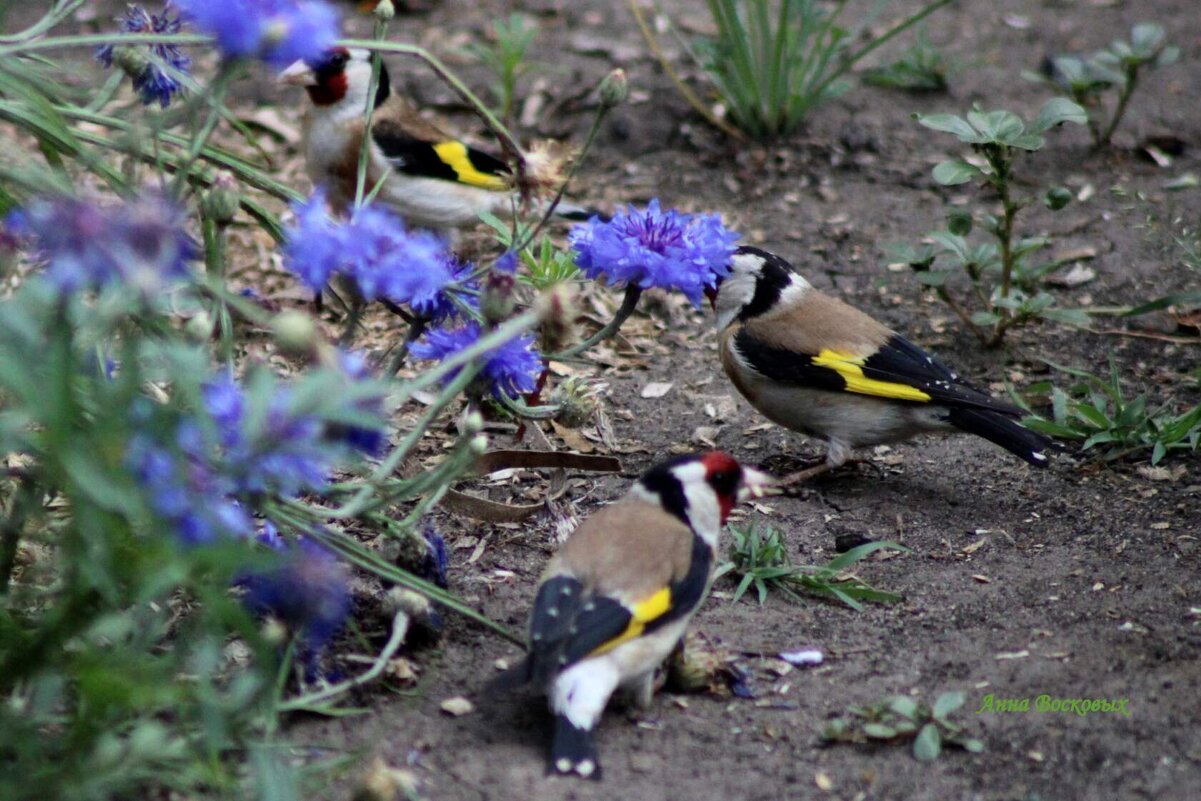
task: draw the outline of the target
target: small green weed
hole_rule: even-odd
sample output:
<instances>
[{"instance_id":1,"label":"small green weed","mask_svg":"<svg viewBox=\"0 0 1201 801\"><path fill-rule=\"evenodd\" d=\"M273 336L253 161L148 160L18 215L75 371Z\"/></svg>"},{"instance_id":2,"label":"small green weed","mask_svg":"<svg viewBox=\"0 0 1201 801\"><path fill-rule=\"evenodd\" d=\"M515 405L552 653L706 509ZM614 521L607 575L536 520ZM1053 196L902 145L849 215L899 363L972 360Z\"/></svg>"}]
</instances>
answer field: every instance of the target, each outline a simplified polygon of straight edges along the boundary
<instances>
[{"instance_id":1,"label":"small green weed","mask_svg":"<svg viewBox=\"0 0 1201 801\"><path fill-rule=\"evenodd\" d=\"M923 33L919 32L916 43L904 51L899 59L889 64L865 70L860 77L868 85L911 92L945 92L948 86L947 75L949 67L946 59L941 52L929 44Z\"/></svg>"},{"instance_id":2,"label":"small green weed","mask_svg":"<svg viewBox=\"0 0 1201 801\"><path fill-rule=\"evenodd\" d=\"M838 24L848 0L823 5L813 0L708 0L709 11L718 31L714 39L700 43L693 53L714 84L736 127L755 138L770 138L792 132L816 106L845 92L851 85L844 77L862 58L950 2L946 0L933 0L876 37L867 32L875 14L868 15L849 28ZM707 109L699 108L706 117L713 117ZM654 36L644 24L644 35ZM697 105L689 91L685 95ZM654 40L651 47L661 52ZM634 13L640 14L631 0ZM886 3L877 3L877 11Z\"/></svg>"},{"instance_id":3,"label":"small green weed","mask_svg":"<svg viewBox=\"0 0 1201 801\"><path fill-rule=\"evenodd\" d=\"M518 280L540 291L579 277L579 269L575 263L573 250L557 248L548 236L542 235L536 242L520 249L518 256L529 271L528 275L518 273ZM515 231L513 225L485 211L480 216L482 221L494 230L498 241L506 250L511 250L516 242L525 242L530 238L529 226L518 225Z\"/></svg>"},{"instance_id":4,"label":"small green weed","mask_svg":"<svg viewBox=\"0 0 1201 801\"><path fill-rule=\"evenodd\" d=\"M747 526L730 526L732 541L728 554L730 559L718 566L715 579L730 573L741 578L732 599L736 603L754 586L760 604L765 602L770 588L778 589L795 600L800 600L797 590L835 599L856 610L862 609L861 601L892 603L899 601L901 596L876 589L857 577L843 572L877 550L886 549L908 552L904 547L892 542L873 542L855 548L836 557L824 566L791 565L781 532L775 527L752 524Z\"/></svg>"},{"instance_id":5,"label":"small green weed","mask_svg":"<svg viewBox=\"0 0 1201 801\"><path fill-rule=\"evenodd\" d=\"M1072 99L1088 110L1088 125L1095 148L1107 147L1123 117L1143 71L1167 66L1176 61L1181 53L1178 47L1167 45L1164 27L1155 23L1142 23L1132 28L1130 41L1116 40L1108 47L1086 56L1064 55L1049 58L1044 66L1045 74L1026 73L1026 77L1044 81L1058 90L1066 90ZM1104 95L1116 88L1118 96L1106 121Z\"/></svg>"},{"instance_id":6,"label":"small green weed","mask_svg":"<svg viewBox=\"0 0 1201 801\"><path fill-rule=\"evenodd\" d=\"M473 43L469 49L470 53L492 72L493 80L490 88L497 104L495 111L502 120L510 120L515 105L517 82L532 69L525 59L528 51L538 32L538 27L522 14L514 13L507 19L494 22L491 31L493 41L489 44Z\"/></svg>"},{"instance_id":7,"label":"small green weed","mask_svg":"<svg viewBox=\"0 0 1201 801\"><path fill-rule=\"evenodd\" d=\"M1000 346L1008 330L1039 318L1072 324L1087 324L1088 316L1081 311L1054 307L1054 297L1039 288L1042 280L1064 264L1058 261L1036 261L1035 254L1050 244L1045 237L1019 237L1015 230L1016 215L1039 198L1016 194L1014 170L1018 155L1043 148L1045 131L1064 122L1085 123L1086 113L1079 105L1062 97L1048 101L1029 123L1007 110L985 111L975 108L964 117L950 114L914 115L921 125L931 129L952 134L971 148L971 154L939 163L933 170L934 180L947 187L976 181L999 196L1001 215L982 209L977 214L959 209L947 215L947 228L927 235L934 245L913 246L905 243L884 246L890 261L908 263L922 284L934 290L986 347ZM953 294L947 279L961 271L970 280L975 312ZM1060 210L1071 200L1072 194L1065 187L1052 187L1041 198L1051 210ZM974 244L967 239L978 221L992 240Z\"/></svg>"},{"instance_id":8,"label":"small green weed","mask_svg":"<svg viewBox=\"0 0 1201 801\"><path fill-rule=\"evenodd\" d=\"M1050 419L1034 413L1025 398L1013 393L1014 400L1031 415L1022 421L1028 428L1059 438L1082 441L1081 450L1098 449L1101 460L1112 461L1150 450L1151 465L1158 465L1171 451L1184 450L1196 452L1201 441L1201 404L1177 414L1169 404L1152 409L1146 392L1132 398L1127 397L1115 364L1111 357L1108 378L1102 378L1086 371L1050 363L1054 368L1080 380L1065 391L1051 382L1041 382L1027 387L1025 395L1049 395L1053 412Z\"/></svg>"},{"instance_id":9,"label":"small green weed","mask_svg":"<svg viewBox=\"0 0 1201 801\"><path fill-rule=\"evenodd\" d=\"M932 761L940 755L944 745L953 745L973 753L984 751L984 742L967 736L962 725L952 722L948 717L965 704L965 694L961 690L941 694L931 706L905 695L889 696L870 706L848 708L848 713L827 723L821 734L822 740L828 743L906 742L912 740L914 757L921 761Z\"/></svg>"}]
</instances>

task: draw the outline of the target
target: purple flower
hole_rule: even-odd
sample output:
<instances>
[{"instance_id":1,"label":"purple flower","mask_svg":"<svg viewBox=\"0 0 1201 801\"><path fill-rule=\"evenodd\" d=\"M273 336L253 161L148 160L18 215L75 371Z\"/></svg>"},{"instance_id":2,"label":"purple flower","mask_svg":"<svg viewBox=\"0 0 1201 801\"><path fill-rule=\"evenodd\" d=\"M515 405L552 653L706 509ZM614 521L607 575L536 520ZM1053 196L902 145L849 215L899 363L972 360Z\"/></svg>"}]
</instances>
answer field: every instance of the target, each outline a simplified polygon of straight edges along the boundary
<instances>
[{"instance_id":1,"label":"purple flower","mask_svg":"<svg viewBox=\"0 0 1201 801\"><path fill-rule=\"evenodd\" d=\"M273 616L289 627L305 648L318 653L342 627L350 613L351 605L348 570L338 558L313 540L302 538L287 545L277 534L268 541L275 563L265 569L241 575L235 583L245 589L244 604L256 614Z\"/></svg>"},{"instance_id":2,"label":"purple flower","mask_svg":"<svg viewBox=\"0 0 1201 801\"><path fill-rule=\"evenodd\" d=\"M335 224L327 211L325 191L319 186L307 202L292 204L297 217L296 225L287 230L283 251L286 266L302 280L313 292L320 292L342 261L342 242L341 227Z\"/></svg>"},{"instance_id":3,"label":"purple flower","mask_svg":"<svg viewBox=\"0 0 1201 801\"><path fill-rule=\"evenodd\" d=\"M472 263L460 261L453 253L444 250L438 257L445 269L448 280L431 298L410 303L413 310L431 322L440 323L455 317L463 317L463 311L459 304L478 309L479 304L478 295L456 293L459 303L452 298L451 285L461 288L479 290L479 282L470 279L476 268Z\"/></svg>"},{"instance_id":4,"label":"purple flower","mask_svg":"<svg viewBox=\"0 0 1201 801\"><path fill-rule=\"evenodd\" d=\"M281 66L300 59L319 59L337 38L339 30L338 14L332 6L321 0L178 0L188 20L200 30L215 37L218 47L227 58L259 58L273 65Z\"/></svg>"},{"instance_id":5,"label":"purple flower","mask_svg":"<svg viewBox=\"0 0 1201 801\"><path fill-rule=\"evenodd\" d=\"M447 548L444 538L432 524L427 524L422 532L428 549L419 570L421 577L444 589L448 588L448 577L449 557Z\"/></svg>"},{"instance_id":6,"label":"purple flower","mask_svg":"<svg viewBox=\"0 0 1201 801\"><path fill-rule=\"evenodd\" d=\"M126 454L126 463L145 490L145 495L151 508L171 528L182 543L189 546L208 544L224 538L248 536L253 529L250 518L241 505L231 497L232 487L205 459L197 459L183 449L162 444L146 432L131 437ZM191 435L181 427L182 438L186 440Z\"/></svg>"},{"instance_id":7,"label":"purple flower","mask_svg":"<svg viewBox=\"0 0 1201 801\"><path fill-rule=\"evenodd\" d=\"M436 320L453 314L456 307L448 296L452 284L464 281L473 269L456 261L439 238L426 231L408 231L401 220L387 209L371 205L358 209L348 222L335 222L326 211L324 191L318 190L308 202L294 206L298 222L288 230L284 249L285 265L313 290L318 291L336 274L349 279L363 299L370 301L382 298L400 304L407 304L417 312Z\"/></svg>"},{"instance_id":8,"label":"purple flower","mask_svg":"<svg viewBox=\"0 0 1201 801\"><path fill-rule=\"evenodd\" d=\"M495 397L504 396L514 397L534 391L543 368L541 356L533 345L533 334L523 334L504 343L486 354L486 362L481 374L487 381L490 391ZM456 329L438 328L430 330L426 335L426 341L414 343L411 351L417 358L443 360L474 344L481 336L480 326L474 322L470 322ZM458 373L457 369L448 376L449 381Z\"/></svg>"},{"instance_id":9,"label":"purple flower","mask_svg":"<svg viewBox=\"0 0 1201 801\"><path fill-rule=\"evenodd\" d=\"M133 79L133 86L146 106L157 100L164 109L168 106L174 94L181 90L181 85L175 78L163 71L161 65L150 60ZM121 22L121 30L128 33L178 34L181 27L181 21L168 15L169 5L164 7L160 15L152 15L137 5L129 5ZM178 72L186 72L192 61L174 44L154 44L146 46L154 58ZM107 67L113 67L115 49L113 45L103 45L96 50L96 58Z\"/></svg>"},{"instance_id":10,"label":"purple flower","mask_svg":"<svg viewBox=\"0 0 1201 801\"><path fill-rule=\"evenodd\" d=\"M570 235L571 244L576 252L576 262L589 278L596 279L603 276L608 282L617 285L635 284L645 289L655 287L682 291L695 305L700 306L703 289L716 287L717 279L728 274L728 263L739 235L724 228L718 215L689 215L670 210L662 213L658 200L654 198L641 213L631 205L627 212L619 212L607 223L594 216L587 224L577 227Z\"/></svg>"},{"instance_id":11,"label":"purple flower","mask_svg":"<svg viewBox=\"0 0 1201 801\"><path fill-rule=\"evenodd\" d=\"M148 298L158 295L167 284L190 276L186 262L196 257L196 249L182 228L182 214L174 205L160 198L141 198L118 206L102 207L80 199L63 198L36 200L9 215L5 224L46 262L45 279L62 295L86 289L98 289L118 282Z\"/></svg>"},{"instance_id":12,"label":"purple flower","mask_svg":"<svg viewBox=\"0 0 1201 801\"><path fill-rule=\"evenodd\" d=\"M369 301L382 297L397 303L406 303L414 307L435 302L452 277L442 240L428 231L408 232L399 218L382 207L370 205L357 210L343 232L343 245L345 258L349 264L347 272L364 298Z\"/></svg>"}]
</instances>

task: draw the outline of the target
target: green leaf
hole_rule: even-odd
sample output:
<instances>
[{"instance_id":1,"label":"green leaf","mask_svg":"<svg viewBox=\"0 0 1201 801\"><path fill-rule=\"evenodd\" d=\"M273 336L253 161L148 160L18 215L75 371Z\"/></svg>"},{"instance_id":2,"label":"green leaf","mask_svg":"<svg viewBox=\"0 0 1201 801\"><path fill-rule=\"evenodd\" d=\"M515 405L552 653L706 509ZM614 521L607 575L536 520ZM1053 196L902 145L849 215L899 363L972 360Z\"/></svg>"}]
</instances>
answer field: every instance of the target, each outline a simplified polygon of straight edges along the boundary
<instances>
[{"instance_id":1,"label":"green leaf","mask_svg":"<svg viewBox=\"0 0 1201 801\"><path fill-rule=\"evenodd\" d=\"M1151 466L1157 466L1167 453L1167 448L1163 441L1159 441L1154 444L1151 459Z\"/></svg>"},{"instance_id":2,"label":"green leaf","mask_svg":"<svg viewBox=\"0 0 1201 801\"><path fill-rule=\"evenodd\" d=\"M982 753L985 749L985 744L981 740L973 738L969 738L962 741L962 747L970 753Z\"/></svg>"},{"instance_id":3,"label":"green leaf","mask_svg":"<svg viewBox=\"0 0 1201 801\"><path fill-rule=\"evenodd\" d=\"M1073 198L1071 191L1066 188L1061 186L1051 188L1047 191L1044 197L1044 202L1046 206L1052 210L1059 210L1065 207Z\"/></svg>"},{"instance_id":4,"label":"green leaf","mask_svg":"<svg viewBox=\"0 0 1201 801\"><path fill-rule=\"evenodd\" d=\"M950 186L966 183L981 174L979 169L965 161L957 160L949 160L940 163L933 168L932 175L935 181L942 185Z\"/></svg>"},{"instance_id":5,"label":"green leaf","mask_svg":"<svg viewBox=\"0 0 1201 801\"><path fill-rule=\"evenodd\" d=\"M1104 429L1108 429L1112 426L1112 422L1108 416L1098 408L1088 404L1080 403L1075 406L1075 413L1098 428Z\"/></svg>"},{"instance_id":6,"label":"green leaf","mask_svg":"<svg viewBox=\"0 0 1201 801\"><path fill-rule=\"evenodd\" d=\"M976 325L982 327L991 327L1000 321L999 315L991 312L979 311L972 314L970 319Z\"/></svg>"},{"instance_id":7,"label":"green leaf","mask_svg":"<svg viewBox=\"0 0 1201 801\"><path fill-rule=\"evenodd\" d=\"M1143 23L1133 26L1131 37L1131 43L1136 54L1144 58L1150 58L1163 43L1166 34L1163 26L1157 23Z\"/></svg>"},{"instance_id":8,"label":"green leaf","mask_svg":"<svg viewBox=\"0 0 1201 801\"><path fill-rule=\"evenodd\" d=\"M921 271L916 273L916 278L919 283L929 287L939 287L944 286L950 274L948 271L934 270Z\"/></svg>"},{"instance_id":9,"label":"green leaf","mask_svg":"<svg viewBox=\"0 0 1201 801\"><path fill-rule=\"evenodd\" d=\"M950 252L962 261L969 261L967 243L963 236L957 235L948 231L933 231L929 236L934 242L945 250Z\"/></svg>"},{"instance_id":10,"label":"green leaf","mask_svg":"<svg viewBox=\"0 0 1201 801\"><path fill-rule=\"evenodd\" d=\"M932 723L927 723L920 731L914 741L913 754L916 759L927 762L937 759L941 752L941 738L937 726Z\"/></svg>"},{"instance_id":11,"label":"green leaf","mask_svg":"<svg viewBox=\"0 0 1201 801\"><path fill-rule=\"evenodd\" d=\"M965 120L957 115L947 114L940 114L928 115L914 114L914 118L923 126L934 130L953 134L966 143L982 143L988 140L981 137L980 133Z\"/></svg>"},{"instance_id":12,"label":"green leaf","mask_svg":"<svg viewBox=\"0 0 1201 801\"><path fill-rule=\"evenodd\" d=\"M897 734L896 730L889 726L879 723L872 722L866 723L863 727L863 733L868 737L874 739L893 739Z\"/></svg>"},{"instance_id":13,"label":"green leaf","mask_svg":"<svg viewBox=\"0 0 1201 801\"><path fill-rule=\"evenodd\" d=\"M1201 291L1194 290L1170 295L1142 304L1127 311L1123 316L1136 316L1172 306L1180 306L1192 304L1201 304Z\"/></svg>"},{"instance_id":14,"label":"green leaf","mask_svg":"<svg viewBox=\"0 0 1201 801\"><path fill-rule=\"evenodd\" d=\"M1078 104L1064 97L1056 97L1047 101L1027 128L1028 132L1038 134L1043 133L1056 125L1069 122L1077 124L1086 124L1088 119L1086 110Z\"/></svg>"},{"instance_id":15,"label":"green leaf","mask_svg":"<svg viewBox=\"0 0 1201 801\"><path fill-rule=\"evenodd\" d=\"M1080 309L1074 309L1056 308L1043 310L1040 314L1042 318L1068 325L1082 327L1086 327L1091 324L1091 317L1084 311Z\"/></svg>"},{"instance_id":16,"label":"green leaf","mask_svg":"<svg viewBox=\"0 0 1201 801\"><path fill-rule=\"evenodd\" d=\"M911 719L915 717L917 713L918 705L916 701L909 696L897 695L889 699L888 704L889 708L898 715Z\"/></svg>"},{"instance_id":17,"label":"green leaf","mask_svg":"<svg viewBox=\"0 0 1201 801\"><path fill-rule=\"evenodd\" d=\"M972 231L973 219L971 212L961 209L956 209L949 212L946 218L949 231L956 236L965 237Z\"/></svg>"},{"instance_id":18,"label":"green leaf","mask_svg":"<svg viewBox=\"0 0 1201 801\"><path fill-rule=\"evenodd\" d=\"M963 706L967 697L963 691L952 691L944 693L937 698L932 708L932 714L934 718L941 719Z\"/></svg>"}]
</instances>

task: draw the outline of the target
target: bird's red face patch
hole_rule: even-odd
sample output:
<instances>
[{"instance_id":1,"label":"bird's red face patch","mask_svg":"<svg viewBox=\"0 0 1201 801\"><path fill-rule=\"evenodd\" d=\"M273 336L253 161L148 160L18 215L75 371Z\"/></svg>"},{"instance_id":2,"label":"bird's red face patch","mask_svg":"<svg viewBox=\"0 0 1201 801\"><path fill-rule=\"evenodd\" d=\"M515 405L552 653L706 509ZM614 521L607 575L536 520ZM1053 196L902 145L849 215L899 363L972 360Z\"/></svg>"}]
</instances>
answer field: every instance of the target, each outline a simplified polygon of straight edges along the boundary
<instances>
[{"instance_id":1,"label":"bird's red face patch","mask_svg":"<svg viewBox=\"0 0 1201 801\"><path fill-rule=\"evenodd\" d=\"M721 451L711 451L702 456L701 461L705 468L707 481L717 497L721 514L721 523L725 523L737 500L737 495L742 479L742 468L734 458Z\"/></svg>"},{"instance_id":2,"label":"bird's red face patch","mask_svg":"<svg viewBox=\"0 0 1201 801\"><path fill-rule=\"evenodd\" d=\"M318 84L305 87L313 103L318 106L326 106L333 105L341 101L346 96L348 89L348 79L344 71L329 75L318 75Z\"/></svg>"}]
</instances>

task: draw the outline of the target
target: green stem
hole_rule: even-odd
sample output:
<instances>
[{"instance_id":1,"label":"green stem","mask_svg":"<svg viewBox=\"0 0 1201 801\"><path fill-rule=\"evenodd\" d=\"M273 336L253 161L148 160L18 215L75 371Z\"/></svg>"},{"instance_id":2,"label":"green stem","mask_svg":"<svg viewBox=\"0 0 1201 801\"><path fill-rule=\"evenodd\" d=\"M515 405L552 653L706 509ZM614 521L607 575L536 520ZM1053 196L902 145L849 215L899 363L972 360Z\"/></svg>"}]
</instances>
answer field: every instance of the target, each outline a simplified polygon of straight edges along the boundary
<instances>
[{"instance_id":1,"label":"green stem","mask_svg":"<svg viewBox=\"0 0 1201 801\"><path fill-rule=\"evenodd\" d=\"M371 70L366 101L365 118L365 131L370 131L376 107L376 97L382 66L382 54L377 50L372 52ZM354 208L358 208L363 204L368 164L370 159L372 139L371 135L364 135L361 142L357 168ZM378 43L386 39L387 21L377 18L374 24L373 39Z\"/></svg>"},{"instance_id":2,"label":"green stem","mask_svg":"<svg viewBox=\"0 0 1201 801\"><path fill-rule=\"evenodd\" d=\"M197 130L187 150L177 172L172 194L178 198L192 168L204 149L209 138L222 118L223 100L234 71L228 62L222 62L221 68L213 82L209 98L210 110L204 122Z\"/></svg>"},{"instance_id":3,"label":"green stem","mask_svg":"<svg viewBox=\"0 0 1201 801\"><path fill-rule=\"evenodd\" d=\"M391 636L371 666L367 670L355 677L330 686L322 690L307 694L276 704L277 712L311 710L313 706L334 698L354 688L374 680L384 671L392 658L403 643L409 627L409 616L403 611L398 611L393 618Z\"/></svg>"},{"instance_id":4,"label":"green stem","mask_svg":"<svg viewBox=\"0 0 1201 801\"><path fill-rule=\"evenodd\" d=\"M921 21L940 8L949 4L955 0L936 0L901 23L852 53L842 62L842 66L817 85L813 91L814 96L819 97L828 89L829 85L839 78L844 72L874 50L885 44L897 35Z\"/></svg>"},{"instance_id":5,"label":"green stem","mask_svg":"<svg viewBox=\"0 0 1201 801\"><path fill-rule=\"evenodd\" d=\"M529 232L523 241L513 247L512 250L519 251L530 245L545 225L562 199L567 187L578 171L583 160L593 144L598 133L602 122L611 108L603 103L598 109L583 146L572 164L566 177L560 185L555 195L537 223Z\"/></svg>"},{"instance_id":6,"label":"green stem","mask_svg":"<svg viewBox=\"0 0 1201 801\"><path fill-rule=\"evenodd\" d=\"M1138 67L1134 65L1128 65L1125 70L1126 80L1119 97L1118 102L1111 119L1105 130L1095 142L1095 147L1099 149L1108 146L1112 136L1125 113L1127 105L1136 87L1138 75Z\"/></svg>"},{"instance_id":7,"label":"green stem","mask_svg":"<svg viewBox=\"0 0 1201 801\"><path fill-rule=\"evenodd\" d=\"M0 47L0 58L15 54L72 47L93 47L105 45L134 45L138 44L153 45L159 44L192 45L213 45L213 38L207 35L191 34L140 34L113 32L100 34L78 35L42 38L34 41L23 41Z\"/></svg>"},{"instance_id":8,"label":"green stem","mask_svg":"<svg viewBox=\"0 0 1201 801\"><path fill-rule=\"evenodd\" d=\"M417 318L410 323L408 331L404 340L399 347L397 352L393 357L387 368L387 374L394 377L403 366L406 361L413 342L420 338L426 330L427 322L424 318Z\"/></svg>"},{"instance_id":9,"label":"green stem","mask_svg":"<svg viewBox=\"0 0 1201 801\"><path fill-rule=\"evenodd\" d=\"M209 282L225 287L225 226L205 217L202 227L205 249L205 263ZM220 344L221 358L225 365L232 366L234 359L234 330L229 310L223 295L215 298L215 308L220 335Z\"/></svg>"},{"instance_id":10,"label":"green stem","mask_svg":"<svg viewBox=\"0 0 1201 801\"><path fill-rule=\"evenodd\" d=\"M588 350L600 342L614 335L634 311L642 292L641 288L634 284L629 284L626 289L622 304L611 321L590 337L578 344L563 351L548 355L546 359L559 361L576 356Z\"/></svg>"},{"instance_id":11,"label":"green stem","mask_svg":"<svg viewBox=\"0 0 1201 801\"><path fill-rule=\"evenodd\" d=\"M515 176L519 185L523 182L525 164L524 151L513 135L476 95L436 57L425 49L415 45L371 40L345 39L338 42L341 46L414 56L423 61L433 70L435 74L455 91L485 123L489 129L498 140L506 154L515 161Z\"/></svg>"}]
</instances>

